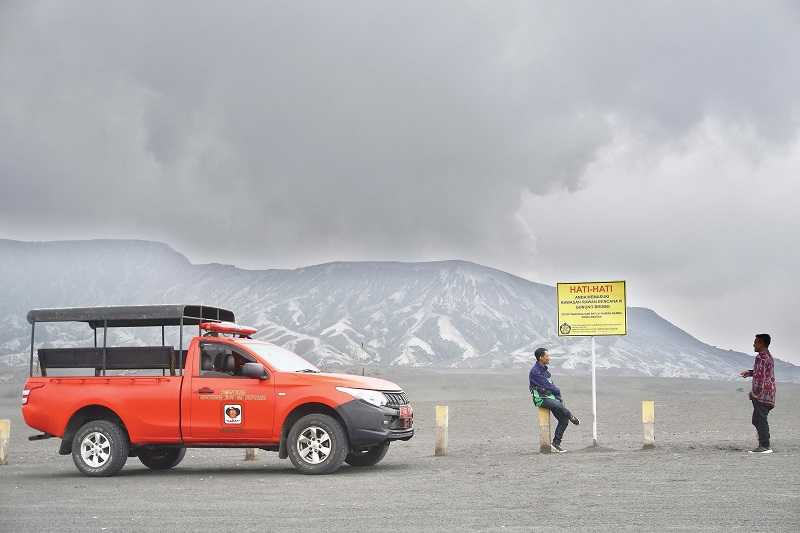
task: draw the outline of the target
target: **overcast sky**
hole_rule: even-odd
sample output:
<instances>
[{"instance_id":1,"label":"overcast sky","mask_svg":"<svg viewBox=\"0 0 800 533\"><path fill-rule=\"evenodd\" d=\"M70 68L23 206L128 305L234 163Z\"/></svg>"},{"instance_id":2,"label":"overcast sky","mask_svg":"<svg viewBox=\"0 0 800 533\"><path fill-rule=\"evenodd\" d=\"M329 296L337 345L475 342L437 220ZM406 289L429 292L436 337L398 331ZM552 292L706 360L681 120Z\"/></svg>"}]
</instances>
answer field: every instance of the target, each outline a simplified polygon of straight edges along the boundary
<instances>
[{"instance_id":1,"label":"overcast sky","mask_svg":"<svg viewBox=\"0 0 800 533\"><path fill-rule=\"evenodd\" d=\"M292 267L335 260L421 260L463 258L544 282L626 278L632 304L650 307L706 342L748 352L755 332L772 332L774 355L800 363L800 321L797 290L800 259L800 7L797 2L505 2L109 2L5 1L0 11L0 237L28 240L125 237L165 241L197 262L223 262L251 268Z\"/></svg>"}]
</instances>

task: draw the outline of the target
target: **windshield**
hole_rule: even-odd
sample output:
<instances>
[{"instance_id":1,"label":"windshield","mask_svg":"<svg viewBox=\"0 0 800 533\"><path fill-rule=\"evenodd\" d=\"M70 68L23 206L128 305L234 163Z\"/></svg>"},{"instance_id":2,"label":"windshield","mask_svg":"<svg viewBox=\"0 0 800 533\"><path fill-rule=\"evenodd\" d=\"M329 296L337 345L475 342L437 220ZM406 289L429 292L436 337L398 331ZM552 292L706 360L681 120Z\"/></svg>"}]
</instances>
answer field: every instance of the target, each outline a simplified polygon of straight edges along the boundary
<instances>
[{"instance_id":1,"label":"windshield","mask_svg":"<svg viewBox=\"0 0 800 533\"><path fill-rule=\"evenodd\" d=\"M259 341L240 342L261 358L273 368L279 371L286 372L300 372L304 371L319 372L319 369L312 364L293 352L273 344Z\"/></svg>"}]
</instances>

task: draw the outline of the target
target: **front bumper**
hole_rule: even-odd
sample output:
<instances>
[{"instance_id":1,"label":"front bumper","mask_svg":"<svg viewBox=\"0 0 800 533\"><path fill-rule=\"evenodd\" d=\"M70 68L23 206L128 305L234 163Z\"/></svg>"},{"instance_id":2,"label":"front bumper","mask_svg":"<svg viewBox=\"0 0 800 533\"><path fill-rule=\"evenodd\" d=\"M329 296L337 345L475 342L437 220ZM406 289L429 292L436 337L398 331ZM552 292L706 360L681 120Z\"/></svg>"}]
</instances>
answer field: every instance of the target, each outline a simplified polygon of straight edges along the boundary
<instances>
[{"instance_id":1,"label":"front bumper","mask_svg":"<svg viewBox=\"0 0 800 533\"><path fill-rule=\"evenodd\" d=\"M338 406L337 411L345 422L351 447L365 447L380 444L387 441L400 440L408 440L414 436L413 415L407 426L402 425L404 419L400 419L399 409L391 407L377 407L361 400L354 400Z\"/></svg>"}]
</instances>

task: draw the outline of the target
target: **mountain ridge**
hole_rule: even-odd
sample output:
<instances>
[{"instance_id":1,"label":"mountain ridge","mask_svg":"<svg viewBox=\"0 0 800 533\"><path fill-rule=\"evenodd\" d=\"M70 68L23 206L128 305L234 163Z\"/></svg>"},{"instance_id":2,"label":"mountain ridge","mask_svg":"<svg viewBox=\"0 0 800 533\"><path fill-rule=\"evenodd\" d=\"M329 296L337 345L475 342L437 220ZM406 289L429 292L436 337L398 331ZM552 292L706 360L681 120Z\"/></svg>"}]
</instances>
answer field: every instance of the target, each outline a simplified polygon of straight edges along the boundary
<instances>
[{"instance_id":1,"label":"mountain ridge","mask_svg":"<svg viewBox=\"0 0 800 533\"><path fill-rule=\"evenodd\" d=\"M0 276L17 282L0 287L0 300L6 303L0 314L0 368L16 368L25 364L30 333L24 316L30 308L189 302L223 306L235 311L238 319L260 329L256 336L294 350L325 367L377 365L485 368L529 366L535 347L549 345L556 367L566 372L584 373L590 368L589 340L558 337L555 328L555 288L489 267L459 259L421 262L335 261L291 269L250 270L217 263L195 264L173 247L156 241L103 239L80 241L0 241ZM734 379L736 372L752 364L752 356L707 345L646 307L629 307L629 336L597 338L599 370L617 374ZM81 341L83 334L72 325L48 327L42 339L57 346ZM800 368L780 360L776 365L780 380L800 381ZM137 343L148 342L146 333L114 332L112 339Z\"/></svg>"}]
</instances>

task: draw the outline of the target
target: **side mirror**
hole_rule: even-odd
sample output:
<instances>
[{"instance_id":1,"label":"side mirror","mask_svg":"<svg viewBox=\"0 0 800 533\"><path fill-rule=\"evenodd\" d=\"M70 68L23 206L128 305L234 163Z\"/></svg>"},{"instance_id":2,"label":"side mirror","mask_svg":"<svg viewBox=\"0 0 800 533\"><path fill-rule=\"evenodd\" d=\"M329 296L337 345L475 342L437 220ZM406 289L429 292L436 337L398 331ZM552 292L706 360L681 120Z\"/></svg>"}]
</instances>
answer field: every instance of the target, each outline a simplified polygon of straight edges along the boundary
<instances>
[{"instance_id":1,"label":"side mirror","mask_svg":"<svg viewBox=\"0 0 800 533\"><path fill-rule=\"evenodd\" d=\"M269 379L268 378L267 372L261 364L253 362L248 362L243 365L241 369L241 375L245 377L257 378L263 380Z\"/></svg>"}]
</instances>

